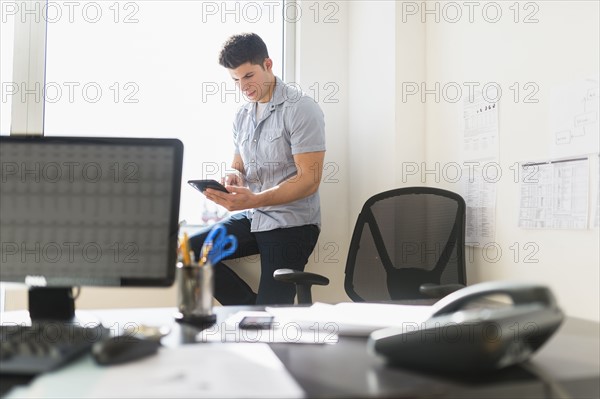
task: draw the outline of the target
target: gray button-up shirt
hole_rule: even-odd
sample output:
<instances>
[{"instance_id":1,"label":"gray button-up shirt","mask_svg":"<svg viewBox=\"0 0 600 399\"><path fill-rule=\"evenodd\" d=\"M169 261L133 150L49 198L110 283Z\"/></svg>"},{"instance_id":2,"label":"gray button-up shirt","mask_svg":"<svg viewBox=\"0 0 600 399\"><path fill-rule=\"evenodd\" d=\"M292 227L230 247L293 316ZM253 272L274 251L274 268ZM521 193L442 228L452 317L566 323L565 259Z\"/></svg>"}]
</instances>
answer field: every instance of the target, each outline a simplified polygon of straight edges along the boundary
<instances>
[{"instance_id":1,"label":"gray button-up shirt","mask_svg":"<svg viewBox=\"0 0 600 399\"><path fill-rule=\"evenodd\" d=\"M325 151L324 115L319 106L315 101L297 88L276 78L276 83L271 100L258 121L255 120L256 103L251 102L240 108L234 119L233 134L236 154L240 154L244 164L246 180L251 191L260 192L271 188L299 173L292 156L302 153ZM312 224L320 226L320 201L318 191L312 195L290 203L260 208L247 211L247 215L251 220L251 231L256 232ZM299 172L316 175L316 170L303 170Z\"/></svg>"}]
</instances>

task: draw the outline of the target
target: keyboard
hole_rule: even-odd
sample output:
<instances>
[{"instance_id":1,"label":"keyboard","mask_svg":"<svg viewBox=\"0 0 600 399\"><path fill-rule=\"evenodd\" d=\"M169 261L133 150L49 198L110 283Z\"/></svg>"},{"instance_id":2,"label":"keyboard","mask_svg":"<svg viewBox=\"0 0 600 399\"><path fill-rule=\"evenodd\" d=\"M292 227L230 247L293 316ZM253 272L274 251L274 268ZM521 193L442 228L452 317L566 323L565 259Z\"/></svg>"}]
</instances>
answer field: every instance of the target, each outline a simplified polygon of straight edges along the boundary
<instances>
[{"instance_id":1,"label":"keyboard","mask_svg":"<svg viewBox=\"0 0 600 399\"><path fill-rule=\"evenodd\" d=\"M85 327L75 324L56 322L49 322L45 323L37 323L31 326L15 325L0 325L0 372L4 374L23 375L35 375L55 369L65 364L79 356L90 351L93 344L110 336L110 330L100 325L92 327Z\"/></svg>"}]
</instances>

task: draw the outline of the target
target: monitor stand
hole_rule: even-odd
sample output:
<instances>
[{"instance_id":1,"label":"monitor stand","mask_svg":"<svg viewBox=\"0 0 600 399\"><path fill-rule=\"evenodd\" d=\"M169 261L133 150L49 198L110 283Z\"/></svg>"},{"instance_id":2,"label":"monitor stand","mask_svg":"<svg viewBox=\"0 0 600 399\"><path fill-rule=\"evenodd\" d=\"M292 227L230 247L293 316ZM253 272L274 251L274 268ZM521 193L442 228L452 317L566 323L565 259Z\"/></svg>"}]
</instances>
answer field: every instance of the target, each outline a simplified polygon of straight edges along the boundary
<instances>
[{"instance_id":1,"label":"monitor stand","mask_svg":"<svg viewBox=\"0 0 600 399\"><path fill-rule=\"evenodd\" d=\"M73 321L75 316L75 305L71 287L30 287L28 292L29 308L29 312L32 322L51 320L69 322Z\"/></svg>"},{"instance_id":2,"label":"monitor stand","mask_svg":"<svg viewBox=\"0 0 600 399\"><path fill-rule=\"evenodd\" d=\"M72 287L30 287L28 292L29 304L29 314L31 323L39 323L58 322L64 324L68 324L94 328L102 324L96 316L87 312L79 311L75 312L75 302L76 296L74 296Z\"/></svg>"}]
</instances>

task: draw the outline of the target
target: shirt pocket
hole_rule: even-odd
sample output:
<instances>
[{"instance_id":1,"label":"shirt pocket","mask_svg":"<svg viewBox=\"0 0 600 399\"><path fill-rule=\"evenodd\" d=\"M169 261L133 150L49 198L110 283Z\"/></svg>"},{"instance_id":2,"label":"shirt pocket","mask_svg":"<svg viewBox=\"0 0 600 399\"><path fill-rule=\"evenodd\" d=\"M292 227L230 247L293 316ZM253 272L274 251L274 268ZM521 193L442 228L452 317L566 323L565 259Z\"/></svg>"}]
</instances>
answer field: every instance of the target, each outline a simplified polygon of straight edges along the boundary
<instances>
[{"instance_id":1,"label":"shirt pocket","mask_svg":"<svg viewBox=\"0 0 600 399\"><path fill-rule=\"evenodd\" d=\"M281 166L290 161L291 155L291 148L289 143L285 136L283 128L266 128L261 132L261 136L259 150L260 156L264 161L271 162L282 162Z\"/></svg>"}]
</instances>

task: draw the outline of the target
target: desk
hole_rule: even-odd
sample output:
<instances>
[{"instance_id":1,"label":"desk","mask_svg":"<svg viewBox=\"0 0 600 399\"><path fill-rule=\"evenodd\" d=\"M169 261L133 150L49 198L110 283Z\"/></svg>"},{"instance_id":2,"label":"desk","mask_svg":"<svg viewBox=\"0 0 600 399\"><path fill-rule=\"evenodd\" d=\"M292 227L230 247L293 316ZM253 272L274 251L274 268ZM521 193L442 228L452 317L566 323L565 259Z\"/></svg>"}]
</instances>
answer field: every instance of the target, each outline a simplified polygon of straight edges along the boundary
<instances>
[{"instance_id":1,"label":"desk","mask_svg":"<svg viewBox=\"0 0 600 399\"><path fill-rule=\"evenodd\" d=\"M600 324L573 318L567 318L557 333L534 356L527 366L512 367L479 380L459 379L387 367L382 359L368 353L363 338L340 337L339 343L332 345L292 344L277 343L269 345L309 397L416 397L505 398L600 398ZM88 311L99 319L108 327L118 325L121 329L128 323L144 323L153 325L170 324L173 331L163 339L163 344L168 347L191 343L198 331L191 327L178 325L173 320L174 309L168 308L153 309L139 309ZM216 307L219 324L228 316L240 310L261 310L257 307ZM27 319L27 312L7 312L2 315L2 321L20 322ZM12 384L27 382L22 379L12 379L2 376L2 394L6 393Z\"/></svg>"}]
</instances>

